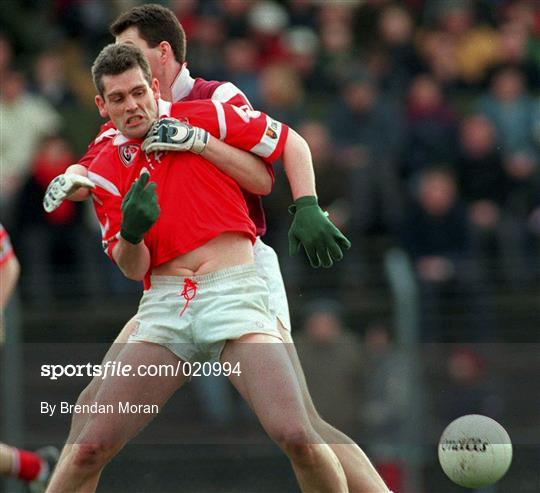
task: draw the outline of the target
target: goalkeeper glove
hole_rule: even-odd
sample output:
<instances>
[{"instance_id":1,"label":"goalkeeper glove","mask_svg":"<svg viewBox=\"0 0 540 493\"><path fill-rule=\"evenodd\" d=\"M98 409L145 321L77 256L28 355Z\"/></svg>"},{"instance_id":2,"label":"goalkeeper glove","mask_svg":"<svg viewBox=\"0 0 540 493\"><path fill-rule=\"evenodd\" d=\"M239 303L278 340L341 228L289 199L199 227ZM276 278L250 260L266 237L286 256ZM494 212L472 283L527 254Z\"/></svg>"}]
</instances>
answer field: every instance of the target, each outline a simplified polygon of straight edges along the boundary
<instances>
[{"instance_id":1,"label":"goalkeeper glove","mask_svg":"<svg viewBox=\"0 0 540 493\"><path fill-rule=\"evenodd\" d=\"M147 186L149 174L144 172L134 183L122 201L122 217L120 235L128 242L134 244L140 243L145 235L159 218L160 210L157 200L156 189L156 183L152 182Z\"/></svg>"},{"instance_id":2,"label":"goalkeeper glove","mask_svg":"<svg viewBox=\"0 0 540 493\"><path fill-rule=\"evenodd\" d=\"M51 213L60 206L67 197L82 187L93 189L95 185L91 180L86 177L72 173L67 173L56 176L49 184L46 190L43 200L43 206L46 212Z\"/></svg>"},{"instance_id":3,"label":"goalkeeper glove","mask_svg":"<svg viewBox=\"0 0 540 493\"><path fill-rule=\"evenodd\" d=\"M164 118L155 122L151 127L141 147L145 153L149 153L161 151L190 151L197 154L201 154L204 150L209 140L209 133L205 130L201 128L192 126L173 118Z\"/></svg>"},{"instance_id":4,"label":"goalkeeper glove","mask_svg":"<svg viewBox=\"0 0 540 493\"><path fill-rule=\"evenodd\" d=\"M328 218L328 213L323 211L318 205L317 196L304 196L296 200L293 205L289 206L289 212L295 216L288 233L289 245L289 252L291 256L297 254L302 244L312 267L316 268L322 266L327 268L332 266L334 261L343 259L343 249L349 249L351 245L349 241Z\"/></svg>"}]
</instances>

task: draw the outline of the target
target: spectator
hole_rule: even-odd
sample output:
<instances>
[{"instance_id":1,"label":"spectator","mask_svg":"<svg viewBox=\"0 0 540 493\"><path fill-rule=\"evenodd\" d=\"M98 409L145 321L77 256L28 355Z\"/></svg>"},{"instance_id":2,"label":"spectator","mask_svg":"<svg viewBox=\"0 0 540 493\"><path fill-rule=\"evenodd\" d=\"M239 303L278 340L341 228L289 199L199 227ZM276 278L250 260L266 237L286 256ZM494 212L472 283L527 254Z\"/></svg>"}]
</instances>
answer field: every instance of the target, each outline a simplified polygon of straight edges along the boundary
<instances>
[{"instance_id":1,"label":"spectator","mask_svg":"<svg viewBox=\"0 0 540 493\"><path fill-rule=\"evenodd\" d=\"M259 76L258 98L255 106L278 120L286 122L293 127L297 125L304 112L304 90L301 79L291 66L287 64L272 64L265 67L261 72Z\"/></svg>"},{"instance_id":2,"label":"spectator","mask_svg":"<svg viewBox=\"0 0 540 493\"><path fill-rule=\"evenodd\" d=\"M289 24L289 18L286 8L270 0L263 0L255 3L248 13L249 36L257 44L259 55L259 63L262 68L271 63L282 62L287 60L289 55L284 44L281 34Z\"/></svg>"},{"instance_id":3,"label":"spectator","mask_svg":"<svg viewBox=\"0 0 540 493\"><path fill-rule=\"evenodd\" d=\"M444 382L439 382L438 389L441 385L447 390L443 392L435 392L437 414L443 426L457 418L467 414L481 414L489 416L495 419L500 419L502 408L502 402L499 394L495 391L486 368L486 362L472 346L466 345L452 345L445 363L445 369Z\"/></svg>"},{"instance_id":4,"label":"spectator","mask_svg":"<svg viewBox=\"0 0 540 493\"><path fill-rule=\"evenodd\" d=\"M199 76L208 79L222 80L225 68L223 61L223 56L222 47L225 41L226 32L223 20L218 15L201 15L198 19L189 42L189 48L187 55L190 69Z\"/></svg>"},{"instance_id":5,"label":"spectator","mask_svg":"<svg viewBox=\"0 0 540 493\"><path fill-rule=\"evenodd\" d=\"M410 86L405 111L405 134L402 154L403 158L402 163L403 174L407 180L413 179L424 169L434 163L440 163L452 160L452 154L456 147L457 120L453 109L445 99L440 86L438 82L426 73L416 77Z\"/></svg>"},{"instance_id":6,"label":"spectator","mask_svg":"<svg viewBox=\"0 0 540 493\"><path fill-rule=\"evenodd\" d=\"M458 157L456 162L460 190L464 200L472 206L479 201L486 200L498 208L503 204L506 194L508 185L502 163L502 156L497 144L496 132L492 122L482 115L474 114L462 120L460 128ZM471 212L471 219L475 222L475 215Z\"/></svg>"},{"instance_id":7,"label":"spectator","mask_svg":"<svg viewBox=\"0 0 540 493\"><path fill-rule=\"evenodd\" d=\"M307 91L311 96L312 99L323 99L327 97L327 82L319 70L317 57L319 50L319 39L316 33L308 27L295 27L288 30L284 36L284 44L289 54L289 62L299 74Z\"/></svg>"},{"instance_id":8,"label":"spectator","mask_svg":"<svg viewBox=\"0 0 540 493\"><path fill-rule=\"evenodd\" d=\"M526 151L538 153L538 146L534 139L535 113L535 100L529 96L525 86L524 76L522 72L512 66L500 68L493 76L490 85L490 93L479 98L476 109L487 116L495 125L504 154Z\"/></svg>"},{"instance_id":9,"label":"spectator","mask_svg":"<svg viewBox=\"0 0 540 493\"><path fill-rule=\"evenodd\" d=\"M498 258L493 255L495 249L499 254L504 255L503 241L502 241L504 213L503 209L508 189L508 181L503 166L503 159L497 145L496 132L491 122L482 115L471 115L462 122L460 130L460 142L456 164L456 168L460 192L467 206L468 219L472 227L474 255L482 265L484 275L497 272Z\"/></svg>"},{"instance_id":10,"label":"spectator","mask_svg":"<svg viewBox=\"0 0 540 493\"><path fill-rule=\"evenodd\" d=\"M186 34L186 39L191 39L195 30L198 19L198 14L197 10L198 6L198 0L171 0L170 5L171 10L175 13L176 17L179 19Z\"/></svg>"},{"instance_id":11,"label":"spectator","mask_svg":"<svg viewBox=\"0 0 540 493\"><path fill-rule=\"evenodd\" d=\"M225 46L225 73L224 80L230 81L242 90L250 101L255 101L257 97L257 87L258 83L257 68L257 64L258 54L256 45L247 38L236 38L227 42Z\"/></svg>"},{"instance_id":12,"label":"spectator","mask_svg":"<svg viewBox=\"0 0 540 493\"><path fill-rule=\"evenodd\" d=\"M307 314L303 326L303 332L296 338L299 356L302 363L315 405L322 415L350 434L354 433L358 428L357 410L360 405L360 344L354 335L344 327L342 320L342 307L337 303L324 299L318 299L309 304L306 310Z\"/></svg>"},{"instance_id":13,"label":"spectator","mask_svg":"<svg viewBox=\"0 0 540 493\"><path fill-rule=\"evenodd\" d=\"M441 31L431 30L433 31L420 31L418 45L418 49L422 62L427 68L431 76L435 79L449 99L456 100L463 94L465 88L461 76L455 52L456 48L451 37L447 34Z\"/></svg>"},{"instance_id":14,"label":"spectator","mask_svg":"<svg viewBox=\"0 0 540 493\"><path fill-rule=\"evenodd\" d=\"M391 232L398 220L400 209L400 193L397 175L396 163L399 139L402 128L393 108L384 101L375 82L367 74L357 74L344 83L341 90L340 97L331 109L328 120L328 125L331 130L336 157L350 170L350 180L348 194L352 209L351 230L360 236L373 226L382 227Z\"/></svg>"},{"instance_id":15,"label":"spectator","mask_svg":"<svg viewBox=\"0 0 540 493\"><path fill-rule=\"evenodd\" d=\"M440 0L428 3L428 8L432 7L438 28L448 37L448 41L454 46L453 52L460 80L470 87L475 87L481 82L484 74L498 59L499 47L498 37L495 30L482 20L475 22L475 13L471 2L458 0L450 1Z\"/></svg>"},{"instance_id":16,"label":"spectator","mask_svg":"<svg viewBox=\"0 0 540 493\"><path fill-rule=\"evenodd\" d=\"M254 0L222 0L219 5L220 9L218 13L225 23L226 32L229 39L236 38L243 38L248 37L249 30L247 17L249 12L255 3ZM205 2L206 5L203 6L203 12L210 10L216 16L216 12L212 9L215 7L210 6L211 2Z\"/></svg>"},{"instance_id":17,"label":"spectator","mask_svg":"<svg viewBox=\"0 0 540 493\"><path fill-rule=\"evenodd\" d=\"M59 52L49 51L43 53L38 57L34 66L34 77L33 92L43 97L53 106L60 109L72 107L76 104L75 96L72 91L67 82L62 57Z\"/></svg>"},{"instance_id":18,"label":"spectator","mask_svg":"<svg viewBox=\"0 0 540 493\"><path fill-rule=\"evenodd\" d=\"M291 26L297 26L306 27L314 29L316 17L315 7L311 0L290 0L288 3L290 22Z\"/></svg>"},{"instance_id":19,"label":"spectator","mask_svg":"<svg viewBox=\"0 0 540 493\"><path fill-rule=\"evenodd\" d=\"M30 174L23 184L16 201L16 226L19 254L26 282L20 283L26 290L22 293L37 303L47 304L54 295L61 297L72 295L78 290L87 291L90 283L95 291L99 283L95 280L96 270L96 259L92 257L85 238L88 234L83 225L81 204L67 201L51 214L45 213L42 206L42 198L50 181L75 161L75 157L66 141L58 135L43 138L33 159ZM77 290L72 289L77 285Z\"/></svg>"},{"instance_id":20,"label":"spectator","mask_svg":"<svg viewBox=\"0 0 540 493\"><path fill-rule=\"evenodd\" d=\"M379 19L378 26L379 43L385 60L381 75L381 86L390 93L400 97L405 92L414 76L421 70L421 62L414 44L414 22L412 16L405 7L398 5L390 5L383 10Z\"/></svg>"},{"instance_id":21,"label":"spectator","mask_svg":"<svg viewBox=\"0 0 540 493\"><path fill-rule=\"evenodd\" d=\"M528 49L529 43L527 28L518 22L508 22L500 26L499 30L500 44L499 61L497 66L488 73L490 79L493 73L501 66L513 66L524 74L528 89L533 89L539 87L540 83L540 63L534 59Z\"/></svg>"},{"instance_id":22,"label":"spectator","mask_svg":"<svg viewBox=\"0 0 540 493\"><path fill-rule=\"evenodd\" d=\"M408 210L402 226L401 238L404 247L411 257L418 280L421 293L421 334L422 342L441 342L466 339L481 340L494 335L482 296L482 288L475 264L471 260L471 241L465 207L458 196L455 178L447 168L433 168L424 171L419 177L415 203ZM458 308L462 310L463 320L459 318ZM449 307L443 304L450 301Z\"/></svg>"},{"instance_id":23,"label":"spectator","mask_svg":"<svg viewBox=\"0 0 540 493\"><path fill-rule=\"evenodd\" d=\"M320 41L319 58L317 63L319 76L321 80L320 84L325 90L331 93L337 93L339 86L347 77L351 73L351 68L359 64L356 59L358 55L355 51L353 34L350 22L345 21L329 20L322 24L319 31Z\"/></svg>"},{"instance_id":24,"label":"spectator","mask_svg":"<svg viewBox=\"0 0 540 493\"><path fill-rule=\"evenodd\" d=\"M59 117L55 110L46 100L39 96L34 96L27 92L25 78L21 72L10 71L0 80L0 113L2 117L2 131L0 137L0 154L2 158L2 172L0 180L0 208L2 212L4 222L11 223L11 211L13 198L29 175L31 164L31 160L41 139L46 135L55 131L59 125Z\"/></svg>"}]
</instances>

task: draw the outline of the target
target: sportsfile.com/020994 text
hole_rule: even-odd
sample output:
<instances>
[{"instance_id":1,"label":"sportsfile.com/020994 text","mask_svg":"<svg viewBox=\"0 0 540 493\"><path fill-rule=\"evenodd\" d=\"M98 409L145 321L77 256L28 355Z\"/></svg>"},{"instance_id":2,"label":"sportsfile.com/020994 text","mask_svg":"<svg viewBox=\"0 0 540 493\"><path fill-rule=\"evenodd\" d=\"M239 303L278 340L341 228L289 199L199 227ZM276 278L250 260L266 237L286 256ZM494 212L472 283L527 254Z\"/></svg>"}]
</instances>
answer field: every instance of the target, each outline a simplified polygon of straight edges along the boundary
<instances>
[{"instance_id":1,"label":"sportsfile.com/020994 text","mask_svg":"<svg viewBox=\"0 0 540 493\"><path fill-rule=\"evenodd\" d=\"M240 363L220 362L192 362L178 361L176 365L170 364L158 364L136 365L124 364L120 361L109 361L101 365L89 363L81 364L42 364L40 375L51 380L57 380L63 377L98 377L104 380L109 377L155 377L178 376L183 375L187 377L212 376L228 376L241 374Z\"/></svg>"}]
</instances>

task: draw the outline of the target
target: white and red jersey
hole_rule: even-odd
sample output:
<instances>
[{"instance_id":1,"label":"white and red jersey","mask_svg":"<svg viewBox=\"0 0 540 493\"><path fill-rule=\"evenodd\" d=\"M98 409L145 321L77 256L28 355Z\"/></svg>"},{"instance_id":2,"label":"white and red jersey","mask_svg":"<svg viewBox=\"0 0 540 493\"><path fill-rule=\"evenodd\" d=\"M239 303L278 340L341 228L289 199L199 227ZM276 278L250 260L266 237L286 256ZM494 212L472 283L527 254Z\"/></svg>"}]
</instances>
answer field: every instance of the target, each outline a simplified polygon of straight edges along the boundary
<instances>
[{"instance_id":1,"label":"white and red jersey","mask_svg":"<svg viewBox=\"0 0 540 493\"><path fill-rule=\"evenodd\" d=\"M9 235L1 223L0 225L0 269L10 258L14 257L14 252L10 240Z\"/></svg>"},{"instance_id":2,"label":"white and red jersey","mask_svg":"<svg viewBox=\"0 0 540 493\"><path fill-rule=\"evenodd\" d=\"M112 250L118 240L121 222L121 204L123 198L144 168L150 173L150 181L157 183L157 194L161 212L157 222L143 238L151 254L151 269L198 247L224 232L240 232L255 240L256 231L240 189L235 181L199 155L188 152L167 152L146 155L140 148L143 139L128 139L118 132L115 137L107 140L99 154L90 165L88 175L98 186L93 190L94 204L101 227L105 250L112 259ZM281 155L287 137L288 127L259 112L242 110L234 106L207 99L189 102L171 103L159 101L158 108L160 117L170 116L207 130L214 136L234 146L253 153L270 163Z\"/></svg>"},{"instance_id":3,"label":"white and red jersey","mask_svg":"<svg viewBox=\"0 0 540 493\"><path fill-rule=\"evenodd\" d=\"M212 100L230 104L245 110L253 109L245 94L233 84L229 82L208 81L201 78L192 78L188 69L185 65L181 70L171 86L171 90L173 102L203 100ZM97 137L89 146L87 152L78 162L88 168L94 159L100 152L106 142L116 137L118 131L111 120L101 126ZM256 227L257 235L262 236L266 231L266 222L261 197L242 189L243 194L251 217ZM269 172L274 179L273 169L268 167Z\"/></svg>"}]
</instances>

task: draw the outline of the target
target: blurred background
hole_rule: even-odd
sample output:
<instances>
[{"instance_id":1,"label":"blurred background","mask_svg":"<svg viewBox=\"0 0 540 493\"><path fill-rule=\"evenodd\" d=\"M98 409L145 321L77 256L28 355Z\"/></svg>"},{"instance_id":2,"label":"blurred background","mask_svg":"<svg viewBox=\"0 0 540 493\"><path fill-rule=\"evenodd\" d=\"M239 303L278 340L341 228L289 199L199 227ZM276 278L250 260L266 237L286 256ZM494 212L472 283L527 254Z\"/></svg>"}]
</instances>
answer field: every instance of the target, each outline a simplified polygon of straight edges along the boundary
<instances>
[{"instance_id":1,"label":"blurred background","mask_svg":"<svg viewBox=\"0 0 540 493\"><path fill-rule=\"evenodd\" d=\"M342 262L327 270L313 270L302 255L292 258L287 254L290 190L279 163L274 192L264 200L269 228L264 240L278 252L289 298L295 340L320 414L363 446L395 493L450 492L463 491L443 476L436 459L436 444L445 425L462 414L487 414L504 424L515 444L514 465L501 483L484 492L540 492L540 393L537 382L540 365L540 6L533 0L352 0L346 1L174 0L158 2L174 10L187 33L189 68L193 77L231 81L243 90L255 107L292 126L307 140L312 150L320 203L353 243ZM9 231L22 267L18 296L8 311L8 345L2 353L2 440L29 448L52 442L60 446L67 434L68 420L54 423L38 416L39 399L52 394L74 400L87 380L74 378L54 385L43 381L36 366L47 355L84 357L98 362L107 348L89 343L110 343L135 310L142 287L124 279L101 251L99 228L89 204L67 203L48 216L40 204L48 182L81 156L101 125L93 100L90 65L103 46L113 41L107 26L120 12L145 2L134 0L0 0L0 220ZM194 379L168 406L164 414L144 432L139 444L128 447L106 470L100 492L274 492L297 491L288 463L276 448L261 438L256 422L224 380ZM160 439L160 433L175 429L172 440Z\"/></svg>"}]
</instances>

